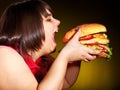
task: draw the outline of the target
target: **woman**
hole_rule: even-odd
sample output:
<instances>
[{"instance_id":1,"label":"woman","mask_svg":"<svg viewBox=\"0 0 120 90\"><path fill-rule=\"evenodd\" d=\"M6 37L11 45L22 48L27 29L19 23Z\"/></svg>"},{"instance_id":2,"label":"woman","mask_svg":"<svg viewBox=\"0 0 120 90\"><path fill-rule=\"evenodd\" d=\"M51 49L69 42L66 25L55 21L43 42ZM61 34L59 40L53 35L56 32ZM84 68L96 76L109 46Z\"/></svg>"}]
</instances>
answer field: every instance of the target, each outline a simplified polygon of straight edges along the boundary
<instances>
[{"instance_id":1,"label":"woman","mask_svg":"<svg viewBox=\"0 0 120 90\"><path fill-rule=\"evenodd\" d=\"M0 90L60 90L68 88L74 84L78 76L79 71L80 63L82 60L87 62L95 59L96 55L100 53L100 51L96 51L88 48L80 44L78 40L80 32L80 30L76 33L74 37L70 40L60 52L59 54L53 62L53 59L48 55L51 53L55 50L57 44L56 43L54 37L56 32L58 32L58 27L60 23L60 21L56 19L52 16L52 11L49 5L44 2L45 1L37 0L30 0L26 1L15 3L9 6L5 11L1 17L0 22L0 76Z\"/></svg>"}]
</instances>

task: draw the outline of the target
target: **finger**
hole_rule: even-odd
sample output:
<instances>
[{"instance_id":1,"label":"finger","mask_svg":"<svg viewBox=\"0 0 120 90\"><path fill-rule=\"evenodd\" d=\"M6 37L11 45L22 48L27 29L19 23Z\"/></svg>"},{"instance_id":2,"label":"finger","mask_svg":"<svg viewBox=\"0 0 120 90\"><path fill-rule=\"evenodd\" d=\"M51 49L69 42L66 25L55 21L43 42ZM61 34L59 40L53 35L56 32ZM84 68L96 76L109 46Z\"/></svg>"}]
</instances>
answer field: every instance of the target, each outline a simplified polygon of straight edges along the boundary
<instances>
[{"instance_id":1,"label":"finger","mask_svg":"<svg viewBox=\"0 0 120 90\"><path fill-rule=\"evenodd\" d=\"M83 61L88 62L90 61L87 59L83 59Z\"/></svg>"},{"instance_id":2,"label":"finger","mask_svg":"<svg viewBox=\"0 0 120 90\"><path fill-rule=\"evenodd\" d=\"M73 38L73 39L78 40L79 40L79 39L81 32L80 28L78 28L78 29Z\"/></svg>"},{"instance_id":3,"label":"finger","mask_svg":"<svg viewBox=\"0 0 120 90\"><path fill-rule=\"evenodd\" d=\"M101 50L91 50L90 49L89 54L95 55L99 55L97 54L101 53Z\"/></svg>"},{"instance_id":4,"label":"finger","mask_svg":"<svg viewBox=\"0 0 120 90\"><path fill-rule=\"evenodd\" d=\"M89 61L97 59L96 58L96 56L88 54L86 55L86 59L90 60Z\"/></svg>"},{"instance_id":5,"label":"finger","mask_svg":"<svg viewBox=\"0 0 120 90\"><path fill-rule=\"evenodd\" d=\"M96 56L94 55L92 55L88 53L84 53L83 57L82 58L83 60L86 59L89 61L96 59Z\"/></svg>"}]
</instances>

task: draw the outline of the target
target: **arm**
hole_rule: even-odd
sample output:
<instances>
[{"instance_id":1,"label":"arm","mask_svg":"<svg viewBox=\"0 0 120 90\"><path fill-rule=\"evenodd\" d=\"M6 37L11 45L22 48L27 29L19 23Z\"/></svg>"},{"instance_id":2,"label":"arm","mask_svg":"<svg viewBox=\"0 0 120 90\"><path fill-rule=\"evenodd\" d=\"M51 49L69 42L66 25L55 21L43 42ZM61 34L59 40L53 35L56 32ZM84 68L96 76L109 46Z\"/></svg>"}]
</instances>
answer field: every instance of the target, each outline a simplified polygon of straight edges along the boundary
<instances>
[{"instance_id":1,"label":"arm","mask_svg":"<svg viewBox=\"0 0 120 90\"><path fill-rule=\"evenodd\" d=\"M65 80L63 85L63 89L70 88L76 81L78 77L80 69L81 61L74 61L76 62L69 63L67 69L65 77Z\"/></svg>"},{"instance_id":2,"label":"arm","mask_svg":"<svg viewBox=\"0 0 120 90\"><path fill-rule=\"evenodd\" d=\"M70 87L74 84L78 77L81 63L81 61L75 61L71 63L68 63L67 70L65 76L63 87L63 89L65 89ZM54 58L50 55L46 55L45 54L44 59L48 61L50 65L51 67L51 65L55 58Z\"/></svg>"}]
</instances>

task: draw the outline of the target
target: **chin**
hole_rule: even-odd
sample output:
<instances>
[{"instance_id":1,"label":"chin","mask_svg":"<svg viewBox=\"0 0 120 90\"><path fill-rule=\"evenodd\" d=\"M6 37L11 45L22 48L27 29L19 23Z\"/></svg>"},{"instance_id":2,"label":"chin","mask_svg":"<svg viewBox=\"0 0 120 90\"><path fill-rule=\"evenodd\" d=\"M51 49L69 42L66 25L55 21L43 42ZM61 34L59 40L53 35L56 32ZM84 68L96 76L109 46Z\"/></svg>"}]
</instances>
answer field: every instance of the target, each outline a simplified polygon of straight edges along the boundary
<instances>
[{"instance_id":1,"label":"chin","mask_svg":"<svg viewBox=\"0 0 120 90\"><path fill-rule=\"evenodd\" d=\"M51 53L53 53L57 50L56 49L55 47Z\"/></svg>"},{"instance_id":2,"label":"chin","mask_svg":"<svg viewBox=\"0 0 120 90\"><path fill-rule=\"evenodd\" d=\"M58 44L55 43L51 50L51 52L55 52L56 50L56 45Z\"/></svg>"}]
</instances>

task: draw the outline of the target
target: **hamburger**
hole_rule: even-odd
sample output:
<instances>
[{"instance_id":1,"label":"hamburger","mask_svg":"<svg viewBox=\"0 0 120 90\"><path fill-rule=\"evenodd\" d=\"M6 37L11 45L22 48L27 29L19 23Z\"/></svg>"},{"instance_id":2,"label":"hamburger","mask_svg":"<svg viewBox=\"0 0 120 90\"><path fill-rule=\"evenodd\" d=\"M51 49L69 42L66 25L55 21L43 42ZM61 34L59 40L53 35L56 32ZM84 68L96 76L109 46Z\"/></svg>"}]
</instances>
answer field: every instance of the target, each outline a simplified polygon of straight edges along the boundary
<instances>
[{"instance_id":1,"label":"hamburger","mask_svg":"<svg viewBox=\"0 0 120 90\"><path fill-rule=\"evenodd\" d=\"M62 39L62 42L65 43L67 42L72 38L79 28L80 28L81 32L79 40L81 44L82 44L90 48L98 50L102 50L102 52L97 56L100 57L110 59L112 55L112 49L109 47L110 41L108 38L106 33L107 31L106 27L102 24L96 23L89 23L85 24L82 24L77 26L72 29L68 30L65 34Z\"/></svg>"}]
</instances>

